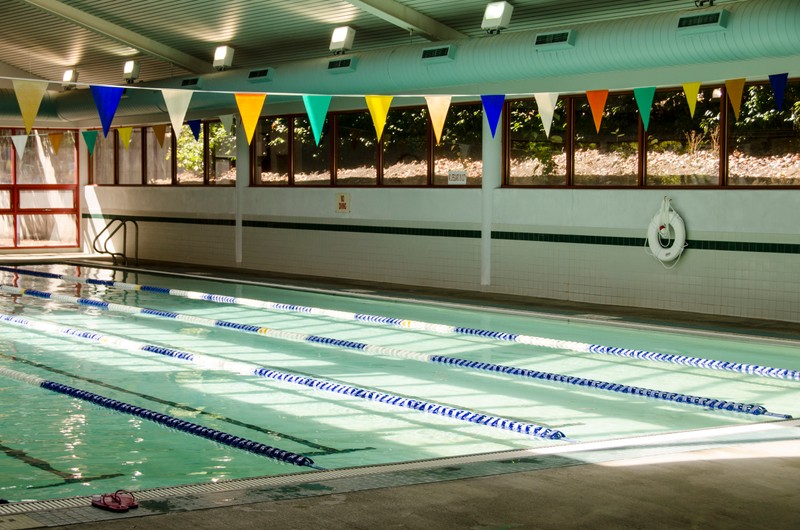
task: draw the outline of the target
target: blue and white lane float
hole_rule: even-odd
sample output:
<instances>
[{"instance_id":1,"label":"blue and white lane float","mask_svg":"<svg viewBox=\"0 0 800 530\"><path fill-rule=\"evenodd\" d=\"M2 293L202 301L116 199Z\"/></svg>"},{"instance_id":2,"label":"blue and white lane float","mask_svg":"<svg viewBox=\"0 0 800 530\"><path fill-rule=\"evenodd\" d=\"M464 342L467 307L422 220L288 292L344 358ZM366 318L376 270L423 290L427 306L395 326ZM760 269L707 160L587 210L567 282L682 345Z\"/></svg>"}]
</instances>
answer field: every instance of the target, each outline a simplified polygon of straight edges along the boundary
<instances>
[{"instance_id":1,"label":"blue and white lane float","mask_svg":"<svg viewBox=\"0 0 800 530\"><path fill-rule=\"evenodd\" d=\"M532 437L556 440L566 439L563 432L540 425L484 414L478 412L451 407L416 399L366 389L337 382L329 381L253 365L160 346L97 333L14 316L0 314L0 322L28 328L47 333L59 333L70 337L103 344L125 350L149 352L193 363L206 369L227 371L239 375L253 375L258 377L300 385L308 388L336 393L391 405L528 435Z\"/></svg>"},{"instance_id":2,"label":"blue and white lane float","mask_svg":"<svg viewBox=\"0 0 800 530\"><path fill-rule=\"evenodd\" d=\"M343 320L352 320L369 323L444 334L455 334L475 336L501 341L512 342L540 347L629 358L687 366L704 369L726 371L749 375L788 380L800 381L800 371L796 370L688 356L570 341L527 335L425 322L397 318L363 314L229 296L104 280L91 279L32 270L0 266L0 271L53 279L60 279L90 285L99 285L127 290L148 292L185 298L271 310L305 313Z\"/></svg>"},{"instance_id":3,"label":"blue and white lane float","mask_svg":"<svg viewBox=\"0 0 800 530\"><path fill-rule=\"evenodd\" d=\"M312 459L303 455L280 449L248 439L236 436L160 413L69 386L6 368L0 366L0 375L31 384L48 390L84 400L103 407L142 418L164 426L214 441L221 444L298 466L317 468Z\"/></svg>"},{"instance_id":4,"label":"blue and white lane float","mask_svg":"<svg viewBox=\"0 0 800 530\"><path fill-rule=\"evenodd\" d=\"M736 402L621 384L580 377L565 375L440 355L428 354L402 349L379 346L353 341L298 333L234 322L111 303L100 300L81 298L35 290L0 285L0 291L9 293L82 305L110 311L118 311L133 315L186 321L199 325L221 328L283 340L312 343L404 359L511 375L525 378L555 382L599 390L646 397L654 399L752 415L767 415L786 418L783 414L773 414L760 405Z\"/></svg>"}]
</instances>

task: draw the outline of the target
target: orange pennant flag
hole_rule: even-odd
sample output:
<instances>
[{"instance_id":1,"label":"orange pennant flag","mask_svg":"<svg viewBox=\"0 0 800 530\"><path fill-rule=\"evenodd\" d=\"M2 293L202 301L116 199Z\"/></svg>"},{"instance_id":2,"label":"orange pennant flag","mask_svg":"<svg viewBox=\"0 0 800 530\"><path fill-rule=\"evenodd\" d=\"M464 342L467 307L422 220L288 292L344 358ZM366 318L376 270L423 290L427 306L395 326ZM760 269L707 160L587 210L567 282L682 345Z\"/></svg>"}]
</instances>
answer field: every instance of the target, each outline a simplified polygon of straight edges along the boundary
<instances>
[{"instance_id":1,"label":"orange pennant flag","mask_svg":"<svg viewBox=\"0 0 800 530\"><path fill-rule=\"evenodd\" d=\"M692 82L690 83L685 83L682 85L683 87L686 99L689 106L690 112L691 117L694 117L701 82Z\"/></svg>"},{"instance_id":2,"label":"orange pennant flag","mask_svg":"<svg viewBox=\"0 0 800 530\"><path fill-rule=\"evenodd\" d=\"M254 134L259 117L266 97L266 93L235 93L236 101L241 118L241 122L244 127L249 145Z\"/></svg>"},{"instance_id":3,"label":"orange pennant flag","mask_svg":"<svg viewBox=\"0 0 800 530\"><path fill-rule=\"evenodd\" d=\"M746 79L740 78L741 79L726 80L725 83L727 95L730 102L733 108L736 119L738 120L741 107L741 103L743 94L743 91Z\"/></svg>"},{"instance_id":4,"label":"orange pennant flag","mask_svg":"<svg viewBox=\"0 0 800 530\"><path fill-rule=\"evenodd\" d=\"M123 147L127 150L130 144L133 128L131 127L125 127L123 128L119 128L118 131L119 136L122 143Z\"/></svg>"},{"instance_id":5,"label":"orange pennant flag","mask_svg":"<svg viewBox=\"0 0 800 530\"><path fill-rule=\"evenodd\" d=\"M30 134L32 128L36 118L43 97L48 85L48 81L18 80L12 80L13 86L21 112L26 133Z\"/></svg>"},{"instance_id":6,"label":"orange pennant flag","mask_svg":"<svg viewBox=\"0 0 800 530\"><path fill-rule=\"evenodd\" d=\"M63 133L49 133L48 135L54 154L57 156L63 137Z\"/></svg>"},{"instance_id":7,"label":"orange pennant flag","mask_svg":"<svg viewBox=\"0 0 800 530\"><path fill-rule=\"evenodd\" d=\"M388 113L389 108L392 102L393 96L366 95L365 99L375 127L378 141L380 141Z\"/></svg>"},{"instance_id":8,"label":"orange pennant flag","mask_svg":"<svg viewBox=\"0 0 800 530\"><path fill-rule=\"evenodd\" d=\"M585 92L589 103L596 127L597 132L599 133L605 106L608 94L608 90L590 90Z\"/></svg>"},{"instance_id":9,"label":"orange pennant flag","mask_svg":"<svg viewBox=\"0 0 800 530\"><path fill-rule=\"evenodd\" d=\"M440 144L443 128L451 101L451 96L426 96L425 98L430 116L435 135L437 145Z\"/></svg>"},{"instance_id":10,"label":"orange pennant flag","mask_svg":"<svg viewBox=\"0 0 800 530\"><path fill-rule=\"evenodd\" d=\"M162 148L164 147L164 143L166 132L167 124L159 124L151 126L158 142L160 147Z\"/></svg>"}]
</instances>

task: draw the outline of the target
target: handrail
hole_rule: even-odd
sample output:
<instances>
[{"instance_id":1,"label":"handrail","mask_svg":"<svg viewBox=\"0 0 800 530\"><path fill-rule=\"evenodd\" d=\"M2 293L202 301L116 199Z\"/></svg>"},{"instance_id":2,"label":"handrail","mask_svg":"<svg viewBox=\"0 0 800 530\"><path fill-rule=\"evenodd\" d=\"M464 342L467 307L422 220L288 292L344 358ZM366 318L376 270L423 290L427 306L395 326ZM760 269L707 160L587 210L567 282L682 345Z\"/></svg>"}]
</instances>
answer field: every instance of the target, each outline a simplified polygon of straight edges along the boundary
<instances>
[{"instance_id":1,"label":"handrail","mask_svg":"<svg viewBox=\"0 0 800 530\"><path fill-rule=\"evenodd\" d=\"M126 219L119 217L114 217L108 223L96 236L93 241L92 247L95 252L101 254L109 254L112 258L114 265L117 265L117 260L119 257L124 265L128 265L127 248L127 224L132 222L134 229L134 263L138 265L138 259L139 233L137 221L130 219ZM120 229L122 229L123 239L122 248L122 252L115 252L108 249L109 243ZM101 237L108 232L102 245L99 244Z\"/></svg>"}]
</instances>

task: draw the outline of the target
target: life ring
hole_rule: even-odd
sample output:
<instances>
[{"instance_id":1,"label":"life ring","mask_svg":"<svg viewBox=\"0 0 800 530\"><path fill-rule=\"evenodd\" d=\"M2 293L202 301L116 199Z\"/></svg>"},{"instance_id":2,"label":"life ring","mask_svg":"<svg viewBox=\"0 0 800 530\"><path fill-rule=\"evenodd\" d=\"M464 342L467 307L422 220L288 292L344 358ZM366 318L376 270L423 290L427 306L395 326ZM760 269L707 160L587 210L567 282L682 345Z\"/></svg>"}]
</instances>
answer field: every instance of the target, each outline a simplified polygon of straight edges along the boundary
<instances>
[{"instance_id":1,"label":"life ring","mask_svg":"<svg viewBox=\"0 0 800 530\"><path fill-rule=\"evenodd\" d=\"M661 211L654 216L649 225L647 238L650 251L655 258L662 262L668 262L673 261L681 255L686 243L686 233L684 221L681 217L675 210L668 208L666 212ZM671 243L665 246L664 241Z\"/></svg>"}]
</instances>

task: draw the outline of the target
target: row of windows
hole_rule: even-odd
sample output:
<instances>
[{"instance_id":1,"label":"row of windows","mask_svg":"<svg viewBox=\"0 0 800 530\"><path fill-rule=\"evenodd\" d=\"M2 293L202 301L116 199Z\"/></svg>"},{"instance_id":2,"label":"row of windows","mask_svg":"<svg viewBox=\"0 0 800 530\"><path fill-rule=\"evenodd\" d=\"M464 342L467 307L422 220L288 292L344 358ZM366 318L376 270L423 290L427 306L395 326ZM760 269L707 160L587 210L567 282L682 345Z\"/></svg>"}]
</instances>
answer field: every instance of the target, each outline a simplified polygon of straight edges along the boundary
<instances>
[{"instance_id":1,"label":"row of windows","mask_svg":"<svg viewBox=\"0 0 800 530\"><path fill-rule=\"evenodd\" d=\"M681 88L656 91L647 131L644 127L632 92L610 93L598 133L586 95L567 95L558 99L549 137L544 131L535 99L509 99L503 117L504 186L610 187L669 186L693 187L738 186L800 186L800 81L794 80L787 87L782 110L778 110L769 84L750 84L745 91L737 120L721 85L701 88L693 117ZM437 145L425 107L391 108L379 142L368 111L329 113L317 146L307 116L301 115L260 118L251 147L251 186L447 186L453 183L480 186L482 169L482 110L479 103L452 105L440 141ZM127 148L116 134L99 140L94 153L93 182L97 184L225 185L235 183L236 164L235 137L218 122L206 122L197 140L186 125L178 136L168 133L162 145L149 127L136 129Z\"/></svg>"}]
</instances>

